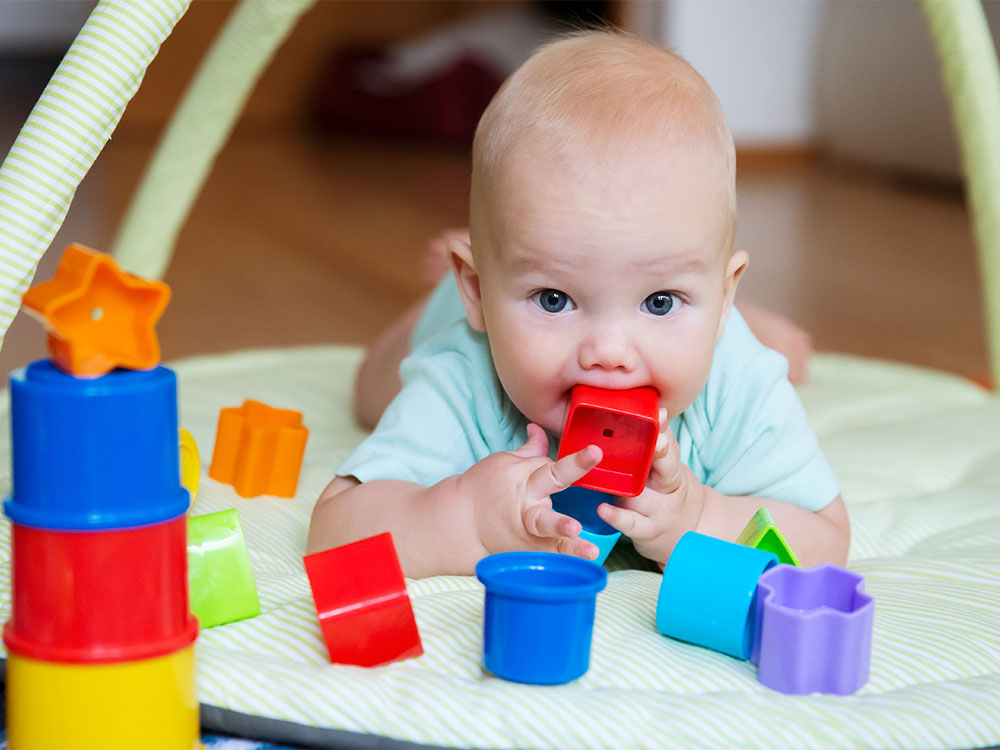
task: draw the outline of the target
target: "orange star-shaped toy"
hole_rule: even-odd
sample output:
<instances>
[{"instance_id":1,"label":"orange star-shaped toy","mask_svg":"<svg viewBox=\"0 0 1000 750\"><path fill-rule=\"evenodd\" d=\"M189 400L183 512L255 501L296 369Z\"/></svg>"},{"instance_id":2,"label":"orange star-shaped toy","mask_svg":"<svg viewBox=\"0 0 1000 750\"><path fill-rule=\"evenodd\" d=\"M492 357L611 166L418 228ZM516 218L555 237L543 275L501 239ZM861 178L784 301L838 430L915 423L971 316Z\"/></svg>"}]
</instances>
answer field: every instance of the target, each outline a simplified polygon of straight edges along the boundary
<instances>
[{"instance_id":1,"label":"orange star-shaped toy","mask_svg":"<svg viewBox=\"0 0 1000 750\"><path fill-rule=\"evenodd\" d=\"M67 248L52 279L30 288L23 297L24 308L46 325L50 358L59 368L75 376L98 377L117 367L142 370L154 368L160 362L160 350L154 327L170 299L170 289L165 283L143 279L120 269L111 256L73 243Z\"/></svg>"}]
</instances>

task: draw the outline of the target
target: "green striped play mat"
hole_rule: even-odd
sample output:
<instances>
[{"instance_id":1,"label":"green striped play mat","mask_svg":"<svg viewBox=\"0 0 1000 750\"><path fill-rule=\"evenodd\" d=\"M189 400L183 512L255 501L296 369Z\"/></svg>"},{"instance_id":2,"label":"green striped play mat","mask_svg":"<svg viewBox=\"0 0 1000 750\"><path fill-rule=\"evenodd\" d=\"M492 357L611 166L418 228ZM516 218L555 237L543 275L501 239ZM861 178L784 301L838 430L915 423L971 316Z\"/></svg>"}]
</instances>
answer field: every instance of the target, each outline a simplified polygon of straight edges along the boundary
<instances>
[{"instance_id":1,"label":"green striped play mat","mask_svg":"<svg viewBox=\"0 0 1000 750\"><path fill-rule=\"evenodd\" d=\"M425 651L420 658L372 669L328 664L301 561L311 506L339 462L364 435L352 423L349 396L359 351L345 346L247 352L178 362L181 424L198 439L205 471L210 460L219 409L251 398L302 411L311 434L296 498L239 499L232 488L203 476L194 514L238 507L247 538L263 610L260 617L204 631L198 640L198 682L206 729L238 731L261 738L326 747L393 747L408 744L484 748L658 748L727 747L796 748L934 748L983 746L1000 742L1000 403L976 386L950 375L892 364L826 355L816 357L810 383L801 393L812 422L842 482L854 528L850 567L864 574L877 604L870 683L854 696L788 697L759 686L752 664L659 636L653 622L660 575L643 570L615 569L599 598L590 672L572 684L554 687L520 686L485 675L480 666L483 589L473 577L440 577L408 583ZM9 617L9 565L7 539L2 539L0 619ZM9 491L9 448L4 427L0 459L0 492Z\"/></svg>"},{"instance_id":2,"label":"green striped play mat","mask_svg":"<svg viewBox=\"0 0 1000 750\"><path fill-rule=\"evenodd\" d=\"M607 589L599 595L590 672L574 683L553 687L520 686L485 675L480 666L483 590L472 577L443 577L409 583L425 653L420 658L373 669L328 664L301 561L312 504L339 463L363 436L351 419L350 390L360 351L350 347L320 347L221 355L178 362L181 424L197 438L207 468L219 410L251 398L303 412L311 434L296 498L240 499L231 488L203 476L194 514L237 507L246 533L262 608L260 617L204 631L198 641L198 684L205 728L318 747L629 748L941 748L1000 744L1000 400L954 376L899 365L826 355L816 357L810 383L801 393L813 426L841 481L854 526L850 566L863 574L877 605L870 681L856 696L787 697L761 687L750 664L662 637L653 624L660 575L629 566L637 560L613 557ZM190 0L101 1L0 168L0 341L77 188L113 130L157 49L186 9ZM151 277L161 275L188 209L263 65L311 0L242 0L184 100L113 247L125 267ZM983 269L992 370L1000 379L1000 211L996 199L1000 168L1000 84L993 47L979 5L972 0L924 0L955 112ZM0 622L10 617L9 529L0 523ZM9 428L0 436L0 494L10 492ZM1 396L0 413L7 419L7 397Z\"/></svg>"}]
</instances>

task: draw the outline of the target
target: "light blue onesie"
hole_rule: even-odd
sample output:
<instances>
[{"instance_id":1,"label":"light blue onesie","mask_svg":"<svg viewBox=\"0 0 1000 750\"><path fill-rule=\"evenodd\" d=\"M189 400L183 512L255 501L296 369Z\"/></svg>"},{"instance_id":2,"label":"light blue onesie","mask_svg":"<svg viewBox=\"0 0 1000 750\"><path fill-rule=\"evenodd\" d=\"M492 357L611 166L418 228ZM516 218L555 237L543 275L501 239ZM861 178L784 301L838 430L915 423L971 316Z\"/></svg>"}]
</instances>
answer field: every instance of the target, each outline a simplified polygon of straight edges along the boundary
<instances>
[{"instance_id":1,"label":"light blue onesie","mask_svg":"<svg viewBox=\"0 0 1000 750\"><path fill-rule=\"evenodd\" d=\"M451 275L436 288L413 334L413 352L401 363L402 391L389 406L374 431L336 472L363 482L379 479L407 480L428 486L462 471L494 452L517 449L525 440L527 420L506 397L497 378L486 337L468 326L455 283ZM693 403L669 424L681 447L681 459L701 481L725 495L767 497L812 510L820 510L838 495L838 483L809 426L802 405L786 376L787 360L758 342L734 307L717 347L708 381Z\"/></svg>"}]
</instances>

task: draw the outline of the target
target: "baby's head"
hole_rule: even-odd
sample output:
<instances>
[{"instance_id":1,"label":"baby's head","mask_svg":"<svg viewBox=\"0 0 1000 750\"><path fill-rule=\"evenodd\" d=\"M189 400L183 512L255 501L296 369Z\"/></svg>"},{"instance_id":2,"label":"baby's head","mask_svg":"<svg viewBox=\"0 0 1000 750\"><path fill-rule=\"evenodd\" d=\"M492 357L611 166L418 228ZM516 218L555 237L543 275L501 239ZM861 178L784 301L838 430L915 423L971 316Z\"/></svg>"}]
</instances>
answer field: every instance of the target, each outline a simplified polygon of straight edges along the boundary
<instances>
[{"instance_id":1,"label":"baby's head","mask_svg":"<svg viewBox=\"0 0 1000 750\"><path fill-rule=\"evenodd\" d=\"M704 386L747 255L732 251L735 222L735 159L733 142L717 99L697 72L677 56L653 44L616 32L583 32L541 47L507 80L482 117L474 142L470 224L471 244L453 242L452 259L470 324L487 334L500 382L518 410L556 435L561 432L571 387L579 383L618 389L653 385L672 418L689 405Z\"/></svg>"}]
</instances>

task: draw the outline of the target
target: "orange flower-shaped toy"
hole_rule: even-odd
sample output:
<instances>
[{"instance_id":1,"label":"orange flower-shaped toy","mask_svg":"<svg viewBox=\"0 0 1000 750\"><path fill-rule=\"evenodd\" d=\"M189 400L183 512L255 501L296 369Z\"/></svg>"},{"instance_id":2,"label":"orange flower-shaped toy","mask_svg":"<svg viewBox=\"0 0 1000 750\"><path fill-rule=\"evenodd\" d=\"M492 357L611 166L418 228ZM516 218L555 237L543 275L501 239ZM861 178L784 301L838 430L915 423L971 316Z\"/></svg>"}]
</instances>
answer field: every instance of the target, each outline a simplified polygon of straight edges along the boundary
<instances>
[{"instance_id":1,"label":"orange flower-shaped toy","mask_svg":"<svg viewBox=\"0 0 1000 750\"><path fill-rule=\"evenodd\" d=\"M303 425L301 412L287 409L277 409L258 401L247 399L241 407L223 408L220 412L214 450L208 475L215 480L233 485L239 495L246 498L266 494L292 498L295 494L309 430Z\"/></svg>"}]
</instances>

